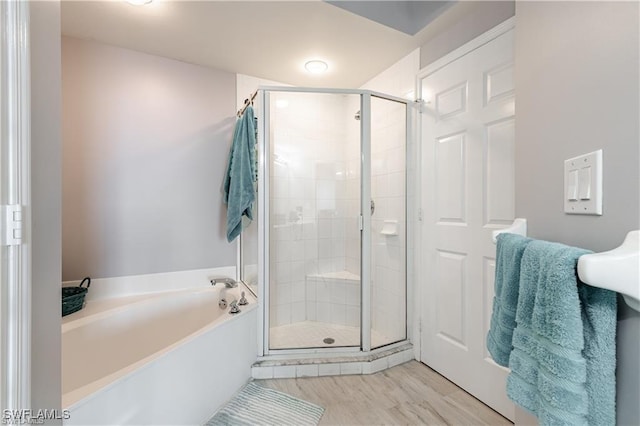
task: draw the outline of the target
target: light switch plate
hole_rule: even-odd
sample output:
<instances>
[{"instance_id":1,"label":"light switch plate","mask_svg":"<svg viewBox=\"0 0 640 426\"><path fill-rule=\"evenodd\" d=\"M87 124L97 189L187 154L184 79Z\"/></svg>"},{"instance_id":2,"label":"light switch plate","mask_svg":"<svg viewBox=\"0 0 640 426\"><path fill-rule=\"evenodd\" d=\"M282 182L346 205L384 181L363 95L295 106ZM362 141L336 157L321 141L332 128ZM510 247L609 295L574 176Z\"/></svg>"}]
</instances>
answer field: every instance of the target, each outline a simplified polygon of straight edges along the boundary
<instances>
[{"instance_id":1,"label":"light switch plate","mask_svg":"<svg viewBox=\"0 0 640 426\"><path fill-rule=\"evenodd\" d=\"M593 152L568 159L564 161L564 212L570 214L602 215L602 150L598 150Z\"/></svg>"}]
</instances>

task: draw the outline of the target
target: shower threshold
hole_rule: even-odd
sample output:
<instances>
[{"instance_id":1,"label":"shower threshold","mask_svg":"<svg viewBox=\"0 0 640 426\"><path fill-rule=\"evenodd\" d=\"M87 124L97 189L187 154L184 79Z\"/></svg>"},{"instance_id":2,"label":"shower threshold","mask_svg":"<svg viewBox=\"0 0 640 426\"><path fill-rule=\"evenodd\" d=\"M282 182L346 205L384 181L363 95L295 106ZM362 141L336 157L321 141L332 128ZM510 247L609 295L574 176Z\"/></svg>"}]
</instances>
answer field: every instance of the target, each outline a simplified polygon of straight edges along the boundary
<instances>
[{"instance_id":1,"label":"shower threshold","mask_svg":"<svg viewBox=\"0 0 640 426\"><path fill-rule=\"evenodd\" d=\"M408 341L403 341L374 350L368 354L358 353L344 353L337 356L332 356L327 353L320 353L312 355L306 354L297 357L293 354L285 355L277 355L260 357L252 367L252 379L290 378L345 375L353 375L372 374L415 359L413 344Z\"/></svg>"}]
</instances>

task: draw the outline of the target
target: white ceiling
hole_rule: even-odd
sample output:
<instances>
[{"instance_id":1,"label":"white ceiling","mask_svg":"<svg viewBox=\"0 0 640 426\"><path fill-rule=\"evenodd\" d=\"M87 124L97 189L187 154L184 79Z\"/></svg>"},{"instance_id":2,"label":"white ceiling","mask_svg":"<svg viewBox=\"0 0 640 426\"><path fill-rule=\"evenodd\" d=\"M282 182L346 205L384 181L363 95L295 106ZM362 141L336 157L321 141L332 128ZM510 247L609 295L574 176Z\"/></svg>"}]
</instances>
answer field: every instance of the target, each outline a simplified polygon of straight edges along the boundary
<instances>
[{"instance_id":1,"label":"white ceiling","mask_svg":"<svg viewBox=\"0 0 640 426\"><path fill-rule=\"evenodd\" d=\"M300 86L351 88L358 87L422 44L424 40L422 31L413 36L318 0L292 1L195 1L157 0L147 6L134 6L119 0L105 1L62 1L62 31L65 35L98 41L139 51L233 72L250 75ZM316 58L324 60L329 64L329 71L321 76L307 74L303 67L305 61Z\"/></svg>"}]
</instances>

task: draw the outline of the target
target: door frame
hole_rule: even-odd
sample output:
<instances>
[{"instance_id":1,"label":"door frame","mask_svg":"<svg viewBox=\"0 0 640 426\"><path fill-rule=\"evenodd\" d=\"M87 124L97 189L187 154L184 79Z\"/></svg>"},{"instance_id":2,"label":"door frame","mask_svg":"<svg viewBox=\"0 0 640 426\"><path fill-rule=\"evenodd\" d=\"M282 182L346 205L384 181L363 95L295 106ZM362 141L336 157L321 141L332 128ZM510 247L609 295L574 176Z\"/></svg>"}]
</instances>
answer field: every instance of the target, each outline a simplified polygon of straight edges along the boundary
<instances>
[{"instance_id":1,"label":"door frame","mask_svg":"<svg viewBox=\"0 0 640 426\"><path fill-rule=\"evenodd\" d=\"M30 126L31 96L30 90L29 1L10 2L0 2L0 198L2 209L2 229L7 230L10 217L14 225L21 221L21 236L15 240L3 236L0 247L1 256L0 267L0 381L0 409L23 410L31 407L31 231L30 212L31 205ZM4 207L15 206L21 217L15 218L13 211Z\"/></svg>"},{"instance_id":2,"label":"door frame","mask_svg":"<svg viewBox=\"0 0 640 426\"><path fill-rule=\"evenodd\" d=\"M420 284L420 279L426 273L425 266L422 261L425 248L423 244L426 230L423 217L425 210L424 206L435 201L432 192L429 199L423 199L423 178L425 174L423 159L423 134L422 121L423 106L432 100L424 99L425 94L422 93L422 81L429 76L455 61L485 45L516 27L516 18L513 16L489 30L419 70L416 76L415 85L416 101L420 107L418 111L418 116L415 123L417 136L416 142L417 173L416 195L417 199L417 218L416 222L419 236L416 240L415 282L414 293L418 312L413 341L415 349L416 359L421 360L424 343L422 337L423 320L427 322L428 318L423 318L423 314L426 304L427 291Z\"/></svg>"}]
</instances>

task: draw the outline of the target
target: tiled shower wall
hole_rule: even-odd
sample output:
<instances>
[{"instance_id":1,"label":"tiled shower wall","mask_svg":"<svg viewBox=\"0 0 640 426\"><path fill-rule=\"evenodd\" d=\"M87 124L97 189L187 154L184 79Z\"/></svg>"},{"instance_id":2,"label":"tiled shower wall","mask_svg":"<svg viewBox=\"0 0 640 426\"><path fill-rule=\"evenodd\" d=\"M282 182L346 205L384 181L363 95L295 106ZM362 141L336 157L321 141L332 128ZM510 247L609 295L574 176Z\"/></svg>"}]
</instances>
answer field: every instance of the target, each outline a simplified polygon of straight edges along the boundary
<instances>
[{"instance_id":1,"label":"tiled shower wall","mask_svg":"<svg viewBox=\"0 0 640 426\"><path fill-rule=\"evenodd\" d=\"M386 344L406 338L406 210L406 116L405 104L372 97L371 110L371 195L375 205L375 211L372 216L371 255L371 272L372 328L387 339ZM352 143L347 148L347 162L349 169L347 176L348 200L348 221L352 221L352 225L348 227L346 256L347 272L360 276L360 256L361 244L357 221L360 210L360 146ZM385 221L397 221L396 235L383 235L382 230ZM358 110L360 106L358 101L350 99L350 110ZM359 129L349 128L355 133L349 137L359 139Z\"/></svg>"},{"instance_id":2,"label":"tiled shower wall","mask_svg":"<svg viewBox=\"0 0 640 426\"><path fill-rule=\"evenodd\" d=\"M316 280L309 281L305 278L312 275L318 277L328 273L346 270L346 236L356 222L347 218L348 197L346 152L353 143L359 149L359 132L353 132L353 127L358 128L359 124L354 118L355 111L349 111L348 96L337 95L273 92L271 96L271 129L270 212L271 216L270 257L270 319L271 327L305 320L330 319L331 323L347 317L346 313L331 304L330 300L341 299L344 292L338 289L336 294L328 293L335 285L318 285Z\"/></svg>"},{"instance_id":3,"label":"tiled shower wall","mask_svg":"<svg viewBox=\"0 0 640 426\"><path fill-rule=\"evenodd\" d=\"M372 328L388 338L387 344L406 338L406 209L405 189L406 173L406 108L405 104L374 97L372 97L371 111L372 121L371 144L371 194L375 204L375 211L372 216L371 227L372 260L371 264Z\"/></svg>"},{"instance_id":4,"label":"tiled shower wall","mask_svg":"<svg viewBox=\"0 0 640 426\"><path fill-rule=\"evenodd\" d=\"M361 242L358 221L360 210L360 122L354 118L360 107L360 96L271 93L271 190L270 285L271 327L305 320L359 326L360 308L359 286ZM405 337L406 306L405 229L405 150L406 120L404 104L373 97L372 102L372 197L377 205L372 220L372 325L380 333L389 337L389 343ZM397 235L381 235L385 221L395 221Z\"/></svg>"}]
</instances>

